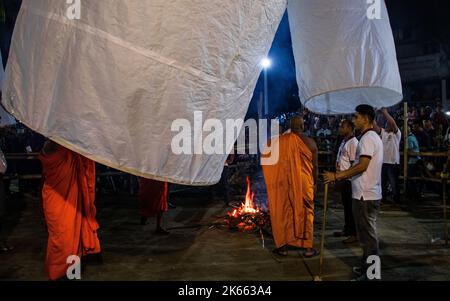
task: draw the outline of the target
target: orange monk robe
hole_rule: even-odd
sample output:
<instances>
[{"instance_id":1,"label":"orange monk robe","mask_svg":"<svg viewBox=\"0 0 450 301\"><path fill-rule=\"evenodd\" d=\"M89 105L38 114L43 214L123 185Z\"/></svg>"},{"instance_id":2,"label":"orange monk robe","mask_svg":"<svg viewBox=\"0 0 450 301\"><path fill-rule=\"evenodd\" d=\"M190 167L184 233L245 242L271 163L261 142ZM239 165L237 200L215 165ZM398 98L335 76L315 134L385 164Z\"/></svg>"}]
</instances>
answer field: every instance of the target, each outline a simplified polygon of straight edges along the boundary
<instances>
[{"instance_id":1,"label":"orange monk robe","mask_svg":"<svg viewBox=\"0 0 450 301\"><path fill-rule=\"evenodd\" d=\"M139 194L140 212L142 217L148 218L153 217L168 210L168 183L144 178L139 178Z\"/></svg>"},{"instance_id":2,"label":"orange monk robe","mask_svg":"<svg viewBox=\"0 0 450 301\"><path fill-rule=\"evenodd\" d=\"M263 165L263 170L268 196L269 206L273 235L277 249L278 248L288 245L305 248L313 248L314 197L313 154L300 137L293 133L289 133L281 136L272 141L273 147L279 147L279 159L277 165Z\"/></svg>"},{"instance_id":3,"label":"orange monk robe","mask_svg":"<svg viewBox=\"0 0 450 301\"><path fill-rule=\"evenodd\" d=\"M42 192L44 212L49 235L48 240L46 263L46 269L50 280L56 280L65 276L68 267L67 258L72 255L82 256L101 252L100 244L97 234L99 226L96 220L96 209L94 204L95 194L95 163L88 159L59 145L56 152L46 155L42 154L38 157L42 161L44 181Z\"/></svg>"}]
</instances>

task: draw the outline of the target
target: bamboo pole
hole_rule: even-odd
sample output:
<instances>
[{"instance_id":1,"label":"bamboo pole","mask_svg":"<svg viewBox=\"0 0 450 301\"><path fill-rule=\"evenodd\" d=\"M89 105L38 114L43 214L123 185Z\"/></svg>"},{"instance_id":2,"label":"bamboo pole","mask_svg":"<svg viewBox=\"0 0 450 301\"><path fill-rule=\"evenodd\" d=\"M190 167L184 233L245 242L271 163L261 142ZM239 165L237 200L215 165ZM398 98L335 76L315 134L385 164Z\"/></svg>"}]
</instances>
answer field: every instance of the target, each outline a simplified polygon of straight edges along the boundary
<instances>
[{"instance_id":1,"label":"bamboo pole","mask_svg":"<svg viewBox=\"0 0 450 301\"><path fill-rule=\"evenodd\" d=\"M448 246L448 230L447 211L447 205L446 207L447 200L446 202L447 196L447 181L449 177L449 174L445 172L444 171L441 175L443 188L443 211L444 229L444 233L445 245Z\"/></svg>"},{"instance_id":2,"label":"bamboo pole","mask_svg":"<svg viewBox=\"0 0 450 301\"><path fill-rule=\"evenodd\" d=\"M408 103L404 101L404 122L403 127L404 127L403 131L404 141L404 150L403 157L404 163L403 174L404 176L403 183L404 199L406 200L407 183L408 173L408 121Z\"/></svg>"},{"instance_id":3,"label":"bamboo pole","mask_svg":"<svg viewBox=\"0 0 450 301\"><path fill-rule=\"evenodd\" d=\"M324 257L324 245L325 241L326 223L327 219L328 201L328 192L329 184L325 184L324 195L324 211L323 215L322 232L321 242L320 249L319 273L319 275L317 280L322 280L323 269Z\"/></svg>"}]
</instances>

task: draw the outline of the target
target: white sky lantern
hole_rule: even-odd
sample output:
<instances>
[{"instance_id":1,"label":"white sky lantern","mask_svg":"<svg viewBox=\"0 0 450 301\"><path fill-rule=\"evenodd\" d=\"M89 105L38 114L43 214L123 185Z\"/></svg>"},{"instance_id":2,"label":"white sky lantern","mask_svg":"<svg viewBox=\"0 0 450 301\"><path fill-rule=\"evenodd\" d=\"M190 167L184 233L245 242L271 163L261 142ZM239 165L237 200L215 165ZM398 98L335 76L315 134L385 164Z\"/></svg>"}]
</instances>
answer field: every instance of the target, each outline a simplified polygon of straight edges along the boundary
<instances>
[{"instance_id":1,"label":"white sky lantern","mask_svg":"<svg viewBox=\"0 0 450 301\"><path fill-rule=\"evenodd\" d=\"M190 185L209 185L219 181L227 155L211 153L195 154L203 149L192 146L192 153L176 154L171 146L175 135L172 127L174 120L183 120L192 126L193 143L208 140L211 130L217 123L202 124L207 120L215 119L224 126L227 120L236 120L245 118L259 75L263 69L262 58L267 57L277 30L287 6L287 0L182 0L178 1L156 0L109 0L81 1L81 12L77 15L76 8L60 0L24 0L17 19L6 74L2 101L5 108L28 127L77 152L98 162L123 171L147 178ZM368 20L366 12L368 5L364 0L291 0L289 6L290 19L302 101L313 111L324 113L352 112L357 103L366 102L378 107L393 105L401 99L401 87L391 30L384 3L381 20Z\"/></svg>"},{"instance_id":2,"label":"white sky lantern","mask_svg":"<svg viewBox=\"0 0 450 301\"><path fill-rule=\"evenodd\" d=\"M192 127L192 135L207 138L209 133L194 125L194 112L201 110L204 122L208 119L219 119L224 126L226 119L244 119L262 68L260 59L267 56L287 5L287 0L181 0L177 1L157 0L103 0L81 1L80 20L74 19L77 7L60 0L24 0L17 20L7 69L5 97L2 104L27 126L63 145L96 161L120 170L144 177L189 185L209 185L219 181L227 155L224 149L221 154L174 154L170 143L177 133L171 130L172 122L178 119L187 119Z\"/></svg>"},{"instance_id":3,"label":"white sky lantern","mask_svg":"<svg viewBox=\"0 0 450 301\"><path fill-rule=\"evenodd\" d=\"M379 1L380 7L368 4L365 0L297 0L289 1L288 8L297 72L297 79L301 101L310 110L318 113L327 114L353 113L356 106L363 103L370 104L376 108L389 107L396 104L402 100L402 88L393 36L386 7L384 1Z\"/></svg>"}]
</instances>

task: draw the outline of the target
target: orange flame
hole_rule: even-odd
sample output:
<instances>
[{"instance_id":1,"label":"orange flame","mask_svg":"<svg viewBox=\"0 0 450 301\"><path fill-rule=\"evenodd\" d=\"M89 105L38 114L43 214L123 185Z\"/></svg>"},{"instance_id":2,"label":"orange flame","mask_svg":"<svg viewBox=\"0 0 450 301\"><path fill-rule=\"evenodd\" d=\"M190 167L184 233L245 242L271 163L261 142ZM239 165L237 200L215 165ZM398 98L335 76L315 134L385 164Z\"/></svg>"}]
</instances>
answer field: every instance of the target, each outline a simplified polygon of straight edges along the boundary
<instances>
[{"instance_id":1,"label":"orange flame","mask_svg":"<svg viewBox=\"0 0 450 301\"><path fill-rule=\"evenodd\" d=\"M256 209L254 205L253 200L255 194L251 191L251 187L249 177L246 178L247 186L247 191L246 195L245 204L242 204L242 205L239 211L241 212L239 213L255 213L259 212L259 209Z\"/></svg>"},{"instance_id":2,"label":"orange flame","mask_svg":"<svg viewBox=\"0 0 450 301\"><path fill-rule=\"evenodd\" d=\"M255 195L256 194L251 191L251 186L249 177L247 177L246 180L247 186L247 190L245 199L245 203L242 203L239 209L235 209L232 213L228 213L230 216L235 218L243 214L247 214L248 213L252 214L261 212L260 211L260 209L255 207L253 200Z\"/></svg>"}]
</instances>

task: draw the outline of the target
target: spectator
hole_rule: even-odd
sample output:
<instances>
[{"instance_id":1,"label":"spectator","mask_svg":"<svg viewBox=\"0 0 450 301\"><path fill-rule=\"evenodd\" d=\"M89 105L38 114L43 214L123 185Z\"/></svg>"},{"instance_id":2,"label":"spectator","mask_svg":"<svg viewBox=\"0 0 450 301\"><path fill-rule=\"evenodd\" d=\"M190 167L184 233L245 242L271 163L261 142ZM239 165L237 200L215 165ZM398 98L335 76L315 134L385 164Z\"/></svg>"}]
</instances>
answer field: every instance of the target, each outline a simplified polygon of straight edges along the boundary
<instances>
[{"instance_id":1,"label":"spectator","mask_svg":"<svg viewBox=\"0 0 450 301\"><path fill-rule=\"evenodd\" d=\"M436 108L436 112L435 112L431 115L431 119L435 128L438 132L441 135L445 133L446 133L447 129L448 129L449 125L447 118L445 114L442 110L443 109L441 104L439 102Z\"/></svg>"},{"instance_id":2,"label":"spectator","mask_svg":"<svg viewBox=\"0 0 450 301\"><path fill-rule=\"evenodd\" d=\"M408 114L408 118L413 121L415 121L418 117L418 113L416 107L412 106L409 110Z\"/></svg>"},{"instance_id":3,"label":"spectator","mask_svg":"<svg viewBox=\"0 0 450 301\"><path fill-rule=\"evenodd\" d=\"M416 119L413 123L413 131L414 135L418 142L419 147L423 149L429 149L432 147L430 138L425 131L422 125L422 121Z\"/></svg>"},{"instance_id":4,"label":"spectator","mask_svg":"<svg viewBox=\"0 0 450 301\"><path fill-rule=\"evenodd\" d=\"M408 163L408 177L416 177L420 176L420 166L422 161L419 155L410 155ZM409 127L408 129L408 136L407 140L409 153L410 152L419 154L420 152L419 142L414 133ZM420 195L422 190L420 181L411 180L413 181L408 181L408 191L411 196L415 197L419 194Z\"/></svg>"},{"instance_id":5,"label":"spectator","mask_svg":"<svg viewBox=\"0 0 450 301\"><path fill-rule=\"evenodd\" d=\"M424 126L424 130L430 139L431 140L431 144L433 149L437 147L438 143L437 138L437 133L430 119L425 119L423 122Z\"/></svg>"},{"instance_id":6,"label":"spectator","mask_svg":"<svg viewBox=\"0 0 450 301\"><path fill-rule=\"evenodd\" d=\"M337 134L340 125L339 121L336 116L329 116L328 118L328 122L329 128L331 131L333 135Z\"/></svg>"},{"instance_id":7,"label":"spectator","mask_svg":"<svg viewBox=\"0 0 450 301\"><path fill-rule=\"evenodd\" d=\"M377 133L381 136L383 144L383 154L382 179L382 190L383 200L386 201L388 184L390 185L393 196L393 201L397 204L400 200L400 195L397 183L399 171L400 157L400 149L401 133L395 121L389 113L387 109L383 107L382 112L387 122L386 128L381 128L375 124L374 128Z\"/></svg>"},{"instance_id":8,"label":"spectator","mask_svg":"<svg viewBox=\"0 0 450 301\"><path fill-rule=\"evenodd\" d=\"M329 130L328 122L322 122L321 127L317 132L317 136L320 137L328 137L332 135L332 133L330 129Z\"/></svg>"}]
</instances>

